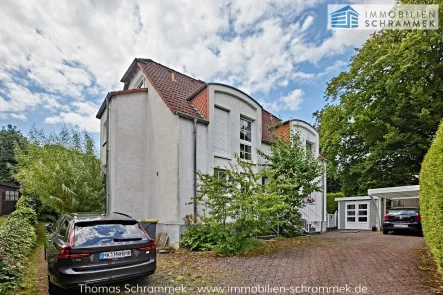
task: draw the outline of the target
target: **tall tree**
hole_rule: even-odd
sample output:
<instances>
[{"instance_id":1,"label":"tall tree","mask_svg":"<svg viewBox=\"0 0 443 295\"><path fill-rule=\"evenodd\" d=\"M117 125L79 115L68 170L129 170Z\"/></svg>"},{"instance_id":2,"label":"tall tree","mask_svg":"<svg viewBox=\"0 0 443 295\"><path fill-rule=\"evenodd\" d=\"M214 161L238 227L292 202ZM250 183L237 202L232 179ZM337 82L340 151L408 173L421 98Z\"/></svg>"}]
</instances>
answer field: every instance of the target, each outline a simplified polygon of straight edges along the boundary
<instances>
[{"instance_id":1,"label":"tall tree","mask_svg":"<svg viewBox=\"0 0 443 295\"><path fill-rule=\"evenodd\" d=\"M14 156L14 149L17 147L23 148L26 144L27 140L17 128L17 127L10 124L5 128L4 125L0 131L0 181L12 183L17 183L13 177L11 167L17 164L16 160Z\"/></svg>"},{"instance_id":2,"label":"tall tree","mask_svg":"<svg viewBox=\"0 0 443 295\"><path fill-rule=\"evenodd\" d=\"M88 133L72 129L63 128L60 134L45 135L43 131L34 129L30 133L30 143L26 146L26 150L16 149L16 158L18 163L16 167L14 176L23 186L24 192L38 195L41 201L59 213L99 211L103 210L105 193L104 186L104 175L101 169L99 160L94 150L94 141Z\"/></svg>"},{"instance_id":3,"label":"tall tree","mask_svg":"<svg viewBox=\"0 0 443 295\"><path fill-rule=\"evenodd\" d=\"M321 151L330 161L330 167L339 178L345 195L365 194L368 188L414 184L418 184L418 176L423 158L431 143L443 114L443 29L437 30L418 30L414 31L384 30L373 35L356 54L351 60L349 70L341 73L328 83L325 95L329 104L322 110L316 113L320 133L322 138ZM438 1L401 1L407 3L442 3ZM442 5L440 5L439 18L442 19Z\"/></svg>"}]
</instances>

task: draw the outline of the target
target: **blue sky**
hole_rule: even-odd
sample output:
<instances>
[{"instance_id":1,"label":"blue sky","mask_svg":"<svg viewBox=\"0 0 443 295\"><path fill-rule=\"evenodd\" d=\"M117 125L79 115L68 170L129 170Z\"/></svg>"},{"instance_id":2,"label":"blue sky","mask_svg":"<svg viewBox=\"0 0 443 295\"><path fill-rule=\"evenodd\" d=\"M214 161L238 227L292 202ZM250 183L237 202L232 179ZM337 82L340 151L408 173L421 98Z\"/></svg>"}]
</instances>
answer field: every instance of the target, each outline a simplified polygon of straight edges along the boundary
<instances>
[{"instance_id":1,"label":"blue sky","mask_svg":"<svg viewBox=\"0 0 443 295\"><path fill-rule=\"evenodd\" d=\"M232 1L93 1L80 0L67 2L23 1L1 1L0 7L0 125L14 124L26 135L33 124L47 131L58 131L62 125L77 126L90 132L97 138L100 127L95 115L107 92L122 89L120 79L135 57L151 58L160 63L208 82L221 82L235 86L250 94L269 110L283 119L297 118L313 122L312 114L325 105L324 93L327 81L346 69L355 47L360 47L369 36L369 31L327 31L327 4L350 3L349 1L283 0L275 2L254 0Z\"/></svg>"}]
</instances>

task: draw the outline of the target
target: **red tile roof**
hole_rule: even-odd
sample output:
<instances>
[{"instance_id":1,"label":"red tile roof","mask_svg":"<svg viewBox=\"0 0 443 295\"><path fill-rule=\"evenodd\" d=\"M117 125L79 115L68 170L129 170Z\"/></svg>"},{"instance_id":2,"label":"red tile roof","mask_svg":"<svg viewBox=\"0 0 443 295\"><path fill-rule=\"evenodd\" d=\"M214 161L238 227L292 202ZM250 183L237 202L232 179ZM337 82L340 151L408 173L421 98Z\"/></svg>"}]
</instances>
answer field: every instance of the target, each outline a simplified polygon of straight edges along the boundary
<instances>
[{"instance_id":1,"label":"red tile roof","mask_svg":"<svg viewBox=\"0 0 443 295\"><path fill-rule=\"evenodd\" d=\"M135 66L139 67L159 94L166 104L174 114L180 113L195 118L205 120L209 120L207 113L203 109L200 112L198 106L193 104L197 95L204 90L207 85L204 81L199 80L183 74L158 63L150 59L136 58L133 62L131 66L125 74L121 81L127 83L129 78ZM262 141L272 143L274 139L272 128L281 123L280 119L263 109L262 112Z\"/></svg>"},{"instance_id":2,"label":"red tile roof","mask_svg":"<svg viewBox=\"0 0 443 295\"><path fill-rule=\"evenodd\" d=\"M174 114L178 112L200 119L206 120L206 118L199 112L197 108L186 99L206 82L192 78L155 62L149 59L137 59L137 64L142 70L161 97Z\"/></svg>"}]
</instances>

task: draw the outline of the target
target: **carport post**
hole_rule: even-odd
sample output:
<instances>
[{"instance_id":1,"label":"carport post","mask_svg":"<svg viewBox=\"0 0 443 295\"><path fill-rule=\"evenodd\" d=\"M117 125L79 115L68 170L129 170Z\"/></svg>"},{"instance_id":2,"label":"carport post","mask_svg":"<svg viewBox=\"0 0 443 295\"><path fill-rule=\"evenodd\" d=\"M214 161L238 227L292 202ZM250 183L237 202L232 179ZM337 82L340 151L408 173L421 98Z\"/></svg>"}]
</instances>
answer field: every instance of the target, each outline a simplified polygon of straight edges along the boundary
<instances>
[{"instance_id":1,"label":"carport post","mask_svg":"<svg viewBox=\"0 0 443 295\"><path fill-rule=\"evenodd\" d=\"M377 213L376 218L378 219L378 223L380 226L381 228L382 226L382 225L380 213L380 208L381 207L377 206L378 207L377 209ZM375 205L376 203L373 195L369 195L371 199L371 200ZM380 197L379 200L380 202Z\"/></svg>"}]
</instances>

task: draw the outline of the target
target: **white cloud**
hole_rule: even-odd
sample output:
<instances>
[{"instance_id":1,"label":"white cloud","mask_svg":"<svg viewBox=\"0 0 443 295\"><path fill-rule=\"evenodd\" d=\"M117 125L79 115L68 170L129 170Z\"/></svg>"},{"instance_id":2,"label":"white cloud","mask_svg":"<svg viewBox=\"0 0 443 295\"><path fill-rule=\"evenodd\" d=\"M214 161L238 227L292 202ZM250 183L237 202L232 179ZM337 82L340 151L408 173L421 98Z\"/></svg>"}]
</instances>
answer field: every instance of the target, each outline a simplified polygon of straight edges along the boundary
<instances>
[{"instance_id":1,"label":"white cloud","mask_svg":"<svg viewBox=\"0 0 443 295\"><path fill-rule=\"evenodd\" d=\"M13 118L25 121L27 120L27 116L26 118L25 114L21 113L12 113L9 115Z\"/></svg>"},{"instance_id":2,"label":"white cloud","mask_svg":"<svg viewBox=\"0 0 443 295\"><path fill-rule=\"evenodd\" d=\"M58 115L52 116L45 118L44 122L48 124L70 124L74 126L77 126L89 132L100 132L100 125L99 120L95 119L95 115L99 107L91 102L74 102L71 109L68 111L61 111Z\"/></svg>"},{"instance_id":3,"label":"white cloud","mask_svg":"<svg viewBox=\"0 0 443 295\"><path fill-rule=\"evenodd\" d=\"M279 112L284 110L297 111L300 107L303 101L303 99L304 93L302 89L294 89L286 95L281 97L277 100L272 102L267 102L263 100L259 100L259 102L263 107L269 111L274 112Z\"/></svg>"},{"instance_id":4,"label":"white cloud","mask_svg":"<svg viewBox=\"0 0 443 295\"><path fill-rule=\"evenodd\" d=\"M166 0L138 1L91 1L85 0L45 2L18 0L0 3L0 90L0 113L28 114L40 106L52 112L45 122L52 124L63 122L83 126L89 130L99 130L92 121L97 110L89 102L113 90L121 89L120 79L134 57L147 57L180 71L184 71L206 81L224 82L238 87L252 95L259 92L265 94L294 80L308 79L309 73L295 72L301 62L317 63L323 58L343 53L346 49L360 44L368 37L359 32L334 32L332 36L318 44L312 42L308 33L313 26L315 15L308 10L318 4L321 0L283 0L275 2L255 0L229 1L221 0L198 2L185 0L171 1ZM287 98L287 108L279 100L273 108L294 109L297 103ZM21 73L20 79L11 79L11 73ZM292 23L298 17L298 23Z\"/></svg>"}]
</instances>

